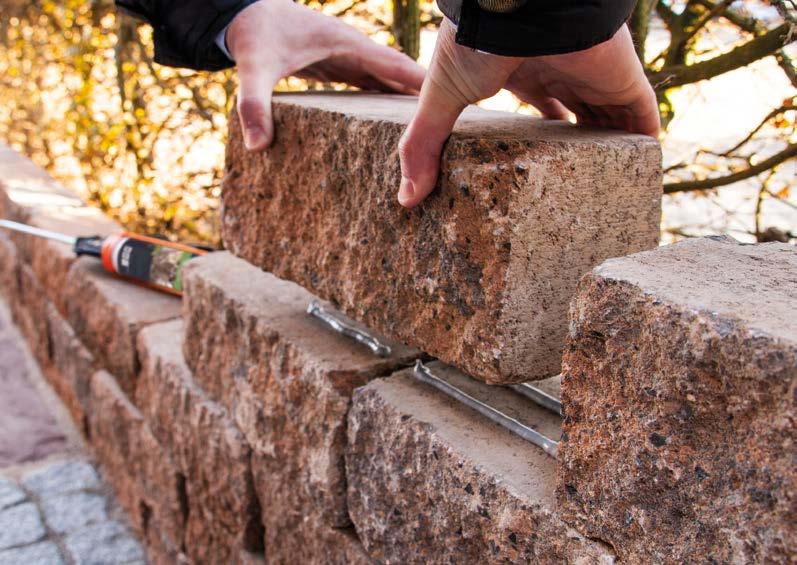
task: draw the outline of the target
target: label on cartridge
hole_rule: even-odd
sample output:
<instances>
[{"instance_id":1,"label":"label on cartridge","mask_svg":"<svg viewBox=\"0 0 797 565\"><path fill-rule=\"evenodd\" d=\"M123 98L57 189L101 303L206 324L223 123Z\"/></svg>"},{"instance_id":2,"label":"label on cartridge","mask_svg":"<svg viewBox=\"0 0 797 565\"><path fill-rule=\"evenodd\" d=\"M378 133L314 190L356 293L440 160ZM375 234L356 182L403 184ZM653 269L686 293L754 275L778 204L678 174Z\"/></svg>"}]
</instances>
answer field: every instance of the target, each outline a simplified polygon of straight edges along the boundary
<instances>
[{"instance_id":1,"label":"label on cartridge","mask_svg":"<svg viewBox=\"0 0 797 565\"><path fill-rule=\"evenodd\" d=\"M130 238L124 238L119 241L113 251L112 258L114 270L120 275L177 291L182 291L182 282L181 277L182 267L195 256L193 253Z\"/></svg>"}]
</instances>

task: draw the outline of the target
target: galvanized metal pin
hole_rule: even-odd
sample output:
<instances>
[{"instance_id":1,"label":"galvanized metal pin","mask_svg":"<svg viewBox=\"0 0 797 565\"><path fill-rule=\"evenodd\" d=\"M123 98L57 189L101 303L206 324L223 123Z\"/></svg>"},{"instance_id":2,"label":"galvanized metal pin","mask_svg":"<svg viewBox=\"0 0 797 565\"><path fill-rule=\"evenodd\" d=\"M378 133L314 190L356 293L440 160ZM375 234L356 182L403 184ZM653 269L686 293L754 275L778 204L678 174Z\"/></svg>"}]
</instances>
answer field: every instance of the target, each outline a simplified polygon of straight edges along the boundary
<instances>
[{"instance_id":1,"label":"galvanized metal pin","mask_svg":"<svg viewBox=\"0 0 797 565\"><path fill-rule=\"evenodd\" d=\"M491 406L471 396L457 387L433 374L430 369L417 359L414 369L414 374L417 379L435 388L478 412L489 419L544 450L549 455L555 458L558 452L558 442L551 439Z\"/></svg>"},{"instance_id":2,"label":"galvanized metal pin","mask_svg":"<svg viewBox=\"0 0 797 565\"><path fill-rule=\"evenodd\" d=\"M562 405L560 400L539 388L529 383L507 385L509 388L522 395L528 398L540 406L561 416L563 415Z\"/></svg>"},{"instance_id":3,"label":"galvanized metal pin","mask_svg":"<svg viewBox=\"0 0 797 565\"><path fill-rule=\"evenodd\" d=\"M357 328L341 318L338 315L323 308L318 301L312 301L308 306L307 313L315 317L323 322L335 331L358 342L366 346L375 354L380 357L389 357L392 351L390 347L382 342L377 338L364 331Z\"/></svg>"}]
</instances>

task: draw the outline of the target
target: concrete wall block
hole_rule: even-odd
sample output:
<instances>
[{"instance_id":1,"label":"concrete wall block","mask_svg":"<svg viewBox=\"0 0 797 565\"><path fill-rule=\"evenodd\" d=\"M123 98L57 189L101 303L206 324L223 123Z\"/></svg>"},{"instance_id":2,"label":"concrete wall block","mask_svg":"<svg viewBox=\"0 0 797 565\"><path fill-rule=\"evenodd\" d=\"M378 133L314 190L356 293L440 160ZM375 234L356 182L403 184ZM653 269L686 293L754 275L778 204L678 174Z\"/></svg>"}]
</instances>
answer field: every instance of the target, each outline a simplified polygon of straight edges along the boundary
<instances>
[{"instance_id":1,"label":"concrete wall block","mask_svg":"<svg viewBox=\"0 0 797 565\"><path fill-rule=\"evenodd\" d=\"M786 244L741 245L731 240L705 239L692 240L604 263L583 280L571 311L571 326L562 387L566 415L558 496L567 517L591 535L612 544L623 559L635 562L789 562L797 545L794 501L797 497L797 476L794 471L797 367L797 250Z\"/></svg>"},{"instance_id":2,"label":"concrete wall block","mask_svg":"<svg viewBox=\"0 0 797 565\"><path fill-rule=\"evenodd\" d=\"M223 192L222 231L226 247L235 254L280 277L295 281L333 304L349 316L390 337L416 347L491 384L547 378L560 372L562 346L567 332L567 307L581 276L604 259L655 247L660 230L661 158L658 142L648 137L576 127L566 123L470 108L464 112L445 148L438 187L428 200L411 212L400 207L396 199L400 176L397 143L413 112L417 98L353 93L279 94L272 103L279 134L273 146L261 153L246 152L238 122L232 119Z\"/></svg>"},{"instance_id":3,"label":"concrete wall block","mask_svg":"<svg viewBox=\"0 0 797 565\"><path fill-rule=\"evenodd\" d=\"M389 563L421 562L426 563L476 562L485 563L611 563L614 555L604 546L580 535L561 520L555 498L556 462L543 451L427 385L416 381L409 369L368 384L355 393L349 419L346 460L349 506L354 525L369 554L377 561ZM435 361L428 365L437 375L557 440L559 419L511 391L485 385Z\"/></svg>"}]
</instances>

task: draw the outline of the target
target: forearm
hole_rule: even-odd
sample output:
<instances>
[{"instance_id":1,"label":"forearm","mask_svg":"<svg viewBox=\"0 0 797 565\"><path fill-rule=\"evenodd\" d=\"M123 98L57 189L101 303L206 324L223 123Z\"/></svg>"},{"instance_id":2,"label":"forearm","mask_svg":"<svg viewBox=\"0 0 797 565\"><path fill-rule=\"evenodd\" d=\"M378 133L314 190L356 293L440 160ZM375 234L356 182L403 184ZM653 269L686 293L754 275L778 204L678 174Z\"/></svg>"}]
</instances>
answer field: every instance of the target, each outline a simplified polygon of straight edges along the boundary
<instances>
[{"instance_id":1,"label":"forearm","mask_svg":"<svg viewBox=\"0 0 797 565\"><path fill-rule=\"evenodd\" d=\"M216 39L239 12L257 0L115 0L118 7L152 24L155 47L155 61L168 66L183 67L199 70L219 70L233 66L233 62L222 51L216 43Z\"/></svg>"}]
</instances>

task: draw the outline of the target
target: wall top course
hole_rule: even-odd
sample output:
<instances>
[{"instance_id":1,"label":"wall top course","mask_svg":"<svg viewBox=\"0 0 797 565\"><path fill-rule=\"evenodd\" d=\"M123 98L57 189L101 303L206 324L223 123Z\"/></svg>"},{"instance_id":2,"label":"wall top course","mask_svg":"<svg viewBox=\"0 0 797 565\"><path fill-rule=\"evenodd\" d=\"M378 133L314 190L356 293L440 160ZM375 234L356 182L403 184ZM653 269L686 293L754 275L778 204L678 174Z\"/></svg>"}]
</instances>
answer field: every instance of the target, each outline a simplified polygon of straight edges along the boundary
<instances>
[{"instance_id":1,"label":"wall top course","mask_svg":"<svg viewBox=\"0 0 797 565\"><path fill-rule=\"evenodd\" d=\"M646 294L657 300L671 303L681 308L707 313L714 317L732 318L746 324L751 332L761 332L797 345L797 247L783 243L743 245L730 238L696 238L625 257L608 260L594 270L593 275L607 280L627 282L638 287Z\"/></svg>"},{"instance_id":2,"label":"wall top course","mask_svg":"<svg viewBox=\"0 0 797 565\"><path fill-rule=\"evenodd\" d=\"M255 154L245 150L239 126L232 120L222 201L222 232L226 247L234 254L279 277L294 281L335 305L338 310L389 337L418 348L482 380L495 384L543 379L559 373L568 305L581 276L605 259L655 247L659 234L661 186L661 155L656 139L587 128L469 107L445 147L437 189L416 210L401 209L396 199L400 176L397 142L416 105L417 98L357 93L281 94L274 98L274 116L280 132L270 150Z\"/></svg>"}]
</instances>

